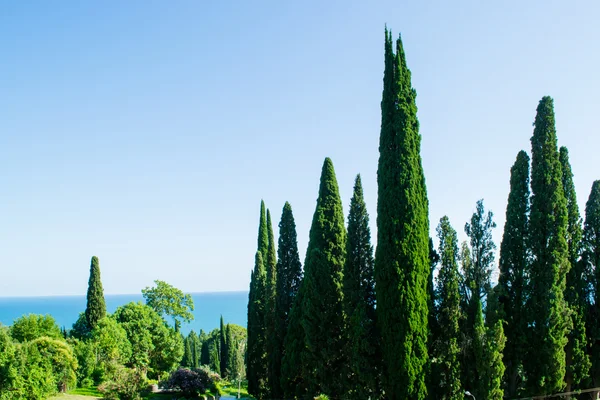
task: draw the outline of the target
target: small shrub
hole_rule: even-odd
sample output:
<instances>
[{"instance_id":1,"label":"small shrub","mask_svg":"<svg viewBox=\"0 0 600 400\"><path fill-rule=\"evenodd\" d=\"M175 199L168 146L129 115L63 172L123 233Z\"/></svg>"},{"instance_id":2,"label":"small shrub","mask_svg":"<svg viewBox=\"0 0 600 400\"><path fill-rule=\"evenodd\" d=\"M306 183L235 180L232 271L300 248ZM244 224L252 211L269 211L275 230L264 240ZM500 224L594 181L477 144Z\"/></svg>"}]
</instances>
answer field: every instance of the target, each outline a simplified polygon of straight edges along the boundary
<instances>
[{"instance_id":1,"label":"small shrub","mask_svg":"<svg viewBox=\"0 0 600 400\"><path fill-rule=\"evenodd\" d=\"M102 384L98 389L103 394L103 398L109 400L137 400L141 399L140 393L145 389L146 384L145 379L139 371L122 367L116 370L112 379Z\"/></svg>"},{"instance_id":2,"label":"small shrub","mask_svg":"<svg viewBox=\"0 0 600 400\"><path fill-rule=\"evenodd\" d=\"M177 391L185 398L189 399L198 397L199 394L203 394L214 387L214 381L206 370L202 369L196 369L192 370L185 368L180 368L172 373L167 381L163 384L163 388Z\"/></svg>"},{"instance_id":3,"label":"small shrub","mask_svg":"<svg viewBox=\"0 0 600 400\"><path fill-rule=\"evenodd\" d=\"M314 398L314 400L329 400L329 397L328 396L324 394L320 394L320 395Z\"/></svg>"}]
</instances>

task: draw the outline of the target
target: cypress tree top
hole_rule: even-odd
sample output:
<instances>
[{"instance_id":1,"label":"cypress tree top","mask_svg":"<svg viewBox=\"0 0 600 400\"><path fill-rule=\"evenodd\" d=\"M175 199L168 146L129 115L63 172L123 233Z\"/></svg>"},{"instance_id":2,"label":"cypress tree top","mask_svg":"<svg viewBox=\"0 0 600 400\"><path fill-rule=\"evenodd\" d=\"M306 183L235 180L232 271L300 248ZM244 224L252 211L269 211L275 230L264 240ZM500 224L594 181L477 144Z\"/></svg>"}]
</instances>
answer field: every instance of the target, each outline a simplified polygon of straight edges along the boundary
<instances>
[{"instance_id":1,"label":"cypress tree top","mask_svg":"<svg viewBox=\"0 0 600 400\"><path fill-rule=\"evenodd\" d=\"M302 324L305 334L306 351L302 355L302 361L307 375L306 379L310 387L310 394L316 395L322 392L331 396L341 393L343 389L341 380L344 354L342 337L344 323L342 301L342 278L346 249L346 233L344 223L343 211L333 165L330 159L326 158L323 165L318 200L311 227L305 265Z\"/></svg>"},{"instance_id":2,"label":"cypress tree top","mask_svg":"<svg viewBox=\"0 0 600 400\"><path fill-rule=\"evenodd\" d=\"M98 257L93 256L91 260L90 271L90 275L88 284L87 299L87 304L85 314L88 325L90 330L95 328L99 320L106 316L106 307L101 280L99 262Z\"/></svg>"},{"instance_id":3,"label":"cypress tree top","mask_svg":"<svg viewBox=\"0 0 600 400\"><path fill-rule=\"evenodd\" d=\"M427 286L430 272L428 240L429 236L428 203L420 153L419 124L417 118L416 93L411 84L411 74L407 66L402 41L398 38L394 55L392 36L385 30L385 64L381 105L382 117L379 150L380 154L378 168L377 241L375 270L378 323L382 337L382 350L384 363L383 376L384 388L390 399L425 399L427 392L425 385L425 368L427 361L428 313L428 295Z\"/></svg>"},{"instance_id":4,"label":"cypress tree top","mask_svg":"<svg viewBox=\"0 0 600 400\"><path fill-rule=\"evenodd\" d=\"M562 171L558 153L553 100L549 97L543 97L538 106L532 142L532 158L530 232L532 257L531 274L531 294L528 308L532 328L531 341L528 347L536 352L526 359L526 368L532 393L539 394L548 394L558 392L563 388L566 369L564 348L567 343L568 311L564 296L566 281L566 275L569 269L567 240L567 206L562 185Z\"/></svg>"}]
</instances>

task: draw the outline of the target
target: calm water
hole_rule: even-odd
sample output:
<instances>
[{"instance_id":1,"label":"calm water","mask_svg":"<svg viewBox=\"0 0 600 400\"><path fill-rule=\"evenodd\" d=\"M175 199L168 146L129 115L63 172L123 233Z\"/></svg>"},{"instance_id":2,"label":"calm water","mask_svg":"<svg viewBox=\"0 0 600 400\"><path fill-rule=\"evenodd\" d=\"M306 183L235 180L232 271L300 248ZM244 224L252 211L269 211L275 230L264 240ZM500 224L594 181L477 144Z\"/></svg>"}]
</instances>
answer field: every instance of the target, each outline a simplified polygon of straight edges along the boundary
<instances>
[{"instance_id":1,"label":"calm water","mask_svg":"<svg viewBox=\"0 0 600 400\"><path fill-rule=\"evenodd\" d=\"M79 313L85 310L86 302L86 296L54 296L50 297L0 297L0 323L10 326L15 319L26 314L50 314L57 322L58 326L70 328L78 317ZM233 323L246 327L247 319L248 292L224 292L222 293L192 293L195 307L194 315L195 319L191 323L182 325L182 332L187 333L192 329L198 332L202 329L207 332L219 326L220 316L223 315L225 323ZM142 294L137 295L106 295L105 297L108 313L114 312L118 306L134 301L143 301Z\"/></svg>"}]
</instances>

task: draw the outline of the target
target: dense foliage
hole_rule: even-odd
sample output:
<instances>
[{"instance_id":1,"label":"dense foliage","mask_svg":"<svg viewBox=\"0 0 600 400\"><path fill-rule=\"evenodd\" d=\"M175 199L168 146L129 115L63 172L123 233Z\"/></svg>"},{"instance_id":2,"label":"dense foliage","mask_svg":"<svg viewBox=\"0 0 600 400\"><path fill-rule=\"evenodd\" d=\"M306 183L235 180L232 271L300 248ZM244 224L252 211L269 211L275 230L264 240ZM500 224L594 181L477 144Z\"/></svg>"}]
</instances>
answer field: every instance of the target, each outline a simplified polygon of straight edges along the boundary
<instances>
[{"instance_id":1,"label":"dense foliage","mask_svg":"<svg viewBox=\"0 0 600 400\"><path fill-rule=\"evenodd\" d=\"M85 313L88 329L93 329L96 325L98 321L106 316L106 307L100 273L100 270L98 257L93 256L91 260L90 271L90 275L88 284L87 299L87 305Z\"/></svg>"},{"instance_id":2,"label":"dense foliage","mask_svg":"<svg viewBox=\"0 0 600 400\"><path fill-rule=\"evenodd\" d=\"M417 118L416 91L412 88L411 73L407 66L403 45L400 37L396 42L396 52L394 53L392 36L386 29L385 46L385 62L381 108L382 115L379 148L377 222L377 245L375 259L375 272L377 307L377 320L381 338L381 345L384 367L382 371L383 387L388 398L423 400L426 396L425 373L428 357L427 347L428 331L428 293L427 288L430 270L428 241L429 237L428 202L420 153L420 143L419 124Z\"/></svg>"}]
</instances>

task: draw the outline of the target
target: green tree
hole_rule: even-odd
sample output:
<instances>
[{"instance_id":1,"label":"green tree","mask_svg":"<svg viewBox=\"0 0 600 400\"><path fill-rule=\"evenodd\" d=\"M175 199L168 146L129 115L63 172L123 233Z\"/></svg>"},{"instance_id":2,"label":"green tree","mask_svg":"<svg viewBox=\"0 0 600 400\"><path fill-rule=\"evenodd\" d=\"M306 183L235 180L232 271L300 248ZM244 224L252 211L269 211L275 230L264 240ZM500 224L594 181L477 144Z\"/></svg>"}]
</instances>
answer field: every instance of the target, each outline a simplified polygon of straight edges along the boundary
<instances>
[{"instance_id":1,"label":"green tree","mask_svg":"<svg viewBox=\"0 0 600 400\"><path fill-rule=\"evenodd\" d=\"M127 365L143 371L147 371L151 377L157 377L160 373L171 371L180 361L184 352L182 336L172 328L166 325L161 316L152 308L139 302L132 302L118 308L113 315L115 319L125 331L132 348L132 355Z\"/></svg>"},{"instance_id":2,"label":"green tree","mask_svg":"<svg viewBox=\"0 0 600 400\"><path fill-rule=\"evenodd\" d=\"M48 315L29 314L18 318L15 320L10 328L10 334L13 339L19 342L31 341L44 336L56 339L62 339L62 335L60 329L52 316Z\"/></svg>"},{"instance_id":3,"label":"green tree","mask_svg":"<svg viewBox=\"0 0 600 400\"><path fill-rule=\"evenodd\" d=\"M378 388L377 376L378 372L377 358L377 348L378 340L376 335L375 316L374 260L369 223L369 218L364 198L360 174L355 179L354 191L351 199L348 220L348 231L346 251L346 261L344 269L343 282L344 305L346 317L346 332L349 354L348 366L349 370L347 388L347 398L363 399L375 396Z\"/></svg>"},{"instance_id":4,"label":"green tree","mask_svg":"<svg viewBox=\"0 0 600 400\"><path fill-rule=\"evenodd\" d=\"M567 206L562 185L562 172L557 145L553 100L549 97L543 97L538 105L534 131L531 139L532 147L532 164L531 187L532 191L530 221L530 244L532 253L531 274L531 294L528 304L530 315L529 322L531 329L528 346L532 354L526 358L525 368L527 372L528 385L532 394L543 395L558 392L564 388L565 368L565 347L567 343L569 320L569 310L564 298L566 278L569 268L567 236L568 217Z\"/></svg>"},{"instance_id":5,"label":"green tree","mask_svg":"<svg viewBox=\"0 0 600 400\"><path fill-rule=\"evenodd\" d=\"M342 371L345 362L343 334L344 326L342 283L346 249L346 233L342 206L338 186L332 161L326 157L322 169L318 199L309 235L309 242L306 255L304 277L302 284L305 288L303 296L303 306L302 326L305 336L305 349L301 356L305 378L308 382L310 395L317 395L323 393L330 395L343 392Z\"/></svg>"},{"instance_id":6,"label":"green tree","mask_svg":"<svg viewBox=\"0 0 600 400\"><path fill-rule=\"evenodd\" d=\"M100 273L100 270L98 257L93 256L91 260L90 273L87 295L87 304L85 313L87 324L90 330L94 328L99 320L106 316L106 307Z\"/></svg>"},{"instance_id":7,"label":"green tree","mask_svg":"<svg viewBox=\"0 0 600 400\"><path fill-rule=\"evenodd\" d=\"M478 200L476 206L476 210L472 215L470 222L465 224L465 232L469 238L469 244L468 251L463 250L463 255L469 259L462 259L463 273L463 296L462 305L465 316L461 329L462 333L462 382L465 387L477 393L481 380L481 371L477 366L477 358L475 337L477 333L475 329L479 308L485 300L487 295L491 289L490 279L494 262L494 251L496 247L492 237L492 230L497 226L493 220L493 213L489 210L486 215L483 200Z\"/></svg>"},{"instance_id":8,"label":"green tree","mask_svg":"<svg viewBox=\"0 0 600 400\"><path fill-rule=\"evenodd\" d=\"M590 194L586 203L585 214L585 220L583 232L583 251L582 262L588 272L593 283L592 293L589 297L594 300L589 304L588 321L589 332L588 333L592 364L591 374L593 386L600 386L600 179L593 182Z\"/></svg>"},{"instance_id":9,"label":"green tree","mask_svg":"<svg viewBox=\"0 0 600 400\"><path fill-rule=\"evenodd\" d=\"M473 346L475 353L475 366L477 370L478 379L474 384L474 393L477 399L494 400L502 400L504 395L504 391L502 387L502 379L505 369L502 357L502 353L505 345L506 339L503 332L502 321L498 320L488 325L488 322L491 318L486 317L486 324L484 325L481 302L478 298L474 300L476 308L473 342Z\"/></svg>"},{"instance_id":10,"label":"green tree","mask_svg":"<svg viewBox=\"0 0 600 400\"><path fill-rule=\"evenodd\" d=\"M279 367L281 355L278 350L277 327L277 321L275 312L276 300L276 296L277 262L274 236L270 211L267 208L267 222L268 244L266 263L265 314L264 327L265 325L265 349L267 356L267 390L270 398L277 398L281 394L279 378L280 379Z\"/></svg>"},{"instance_id":11,"label":"green tree","mask_svg":"<svg viewBox=\"0 0 600 400\"><path fill-rule=\"evenodd\" d=\"M382 373L384 390L390 399L412 399L421 400L426 397L425 370L427 364L428 314L428 276L430 272L428 245L428 203L424 175L421 161L419 125L417 117L416 92L412 87L410 71L407 66L401 38L396 41L396 53L394 54L392 36L385 31L385 64L381 107L382 117L379 150L380 154L378 168L377 239L375 269L377 308L377 317L381 338L384 367Z\"/></svg>"},{"instance_id":12,"label":"green tree","mask_svg":"<svg viewBox=\"0 0 600 400\"><path fill-rule=\"evenodd\" d=\"M255 265L252 275L248 309L248 342L247 365L248 389L249 393L256 397L260 397L265 393L267 372L266 363L264 318L265 314L264 293L266 289L266 271L263 260L262 253L258 251L255 257Z\"/></svg>"},{"instance_id":13,"label":"green tree","mask_svg":"<svg viewBox=\"0 0 600 400\"><path fill-rule=\"evenodd\" d=\"M13 343L8 331L5 327L0 325L0 400L10 400L18 398L15 395L21 385L19 373L18 352L17 346Z\"/></svg>"},{"instance_id":14,"label":"green tree","mask_svg":"<svg viewBox=\"0 0 600 400\"><path fill-rule=\"evenodd\" d=\"M520 151L511 169L510 188L506 212L506 219L503 236L500 248L499 274L499 284L501 311L501 317L506 323L506 346L504 352L506 394L510 397L518 397L522 388L523 379L522 372L524 355L526 351L527 321L527 311L526 304L528 283L529 254L528 239L529 231L528 227L529 207L529 157L525 151Z\"/></svg>"},{"instance_id":15,"label":"green tree","mask_svg":"<svg viewBox=\"0 0 600 400\"><path fill-rule=\"evenodd\" d=\"M226 377L227 373L229 357L229 352L228 347L226 330L223 319L221 314L220 323L219 335L220 345L220 373L222 377Z\"/></svg>"},{"instance_id":16,"label":"green tree","mask_svg":"<svg viewBox=\"0 0 600 400\"><path fill-rule=\"evenodd\" d=\"M271 392L272 398L284 398L282 383L282 365L285 349L284 345L290 319L290 314L302 280L302 266L300 261L297 240L296 226L291 206L287 201L283 208L279 228L278 253L276 281L275 322L276 326L273 332L274 345L272 358L275 362L273 369L275 374L270 381Z\"/></svg>"},{"instance_id":17,"label":"green tree","mask_svg":"<svg viewBox=\"0 0 600 400\"><path fill-rule=\"evenodd\" d=\"M128 339L126 330L112 317L105 317L99 321L96 327L91 333L90 342L93 346L96 360L95 361L96 368L101 375L101 380L112 377L118 366L126 363L131 359L132 353L132 346Z\"/></svg>"},{"instance_id":18,"label":"green tree","mask_svg":"<svg viewBox=\"0 0 600 400\"><path fill-rule=\"evenodd\" d=\"M165 315L173 318L175 330L178 331L182 321L189 322L193 320L194 303L191 294L185 294L180 290L165 282L160 280L154 280L156 287L147 287L141 290L147 305L157 312L161 316Z\"/></svg>"},{"instance_id":19,"label":"green tree","mask_svg":"<svg viewBox=\"0 0 600 400\"><path fill-rule=\"evenodd\" d=\"M266 270L266 260L268 252L268 238L265 203L261 199L257 249L257 253L255 257L255 265L251 275L248 308L248 346L246 362L247 367L248 389L249 393L255 396L264 393L266 387L267 367L266 369L265 316L266 305L264 299L266 292L267 275Z\"/></svg>"},{"instance_id":20,"label":"green tree","mask_svg":"<svg viewBox=\"0 0 600 400\"><path fill-rule=\"evenodd\" d=\"M459 322L461 317L460 296L459 290L458 247L457 233L452 227L447 216L443 216L436 230L439 240L440 269L437 278L437 291L436 296L438 300L437 311L437 324L440 334L434 345L433 351L432 372L435 376L434 380L435 388L431 394L432 398L452 400L463 399L463 391L460 378L461 371L459 358L460 352L459 342L460 336Z\"/></svg>"},{"instance_id":21,"label":"green tree","mask_svg":"<svg viewBox=\"0 0 600 400\"><path fill-rule=\"evenodd\" d=\"M216 328L208 334L206 338L202 343L201 365L208 366L210 370L215 371L220 371L220 330Z\"/></svg>"},{"instance_id":22,"label":"green tree","mask_svg":"<svg viewBox=\"0 0 600 400\"><path fill-rule=\"evenodd\" d=\"M582 223L577 202L572 170L569 160L569 155L566 147L560 147L559 156L562 172L562 183L564 194L567 204L567 239L569 266L569 271L566 277L566 283L565 298L570 308L571 313L570 330L565 351L566 357L566 391L570 392L575 388L581 388L581 385L588 376L591 364L587 350L587 337L585 324L587 311L587 296L589 296L588 283L589 277L586 273L584 264L580 262L582 241Z\"/></svg>"},{"instance_id":23,"label":"green tree","mask_svg":"<svg viewBox=\"0 0 600 400\"><path fill-rule=\"evenodd\" d=\"M308 388L308 382L304 374L304 370L302 362L302 355L306 350L305 332L302 326L303 312L303 299L304 285L301 284L292 306L289 316L289 321L286 335L284 341L284 351L282 360L281 375L281 384L284 394L284 398L297 398L301 399L307 396Z\"/></svg>"}]
</instances>

